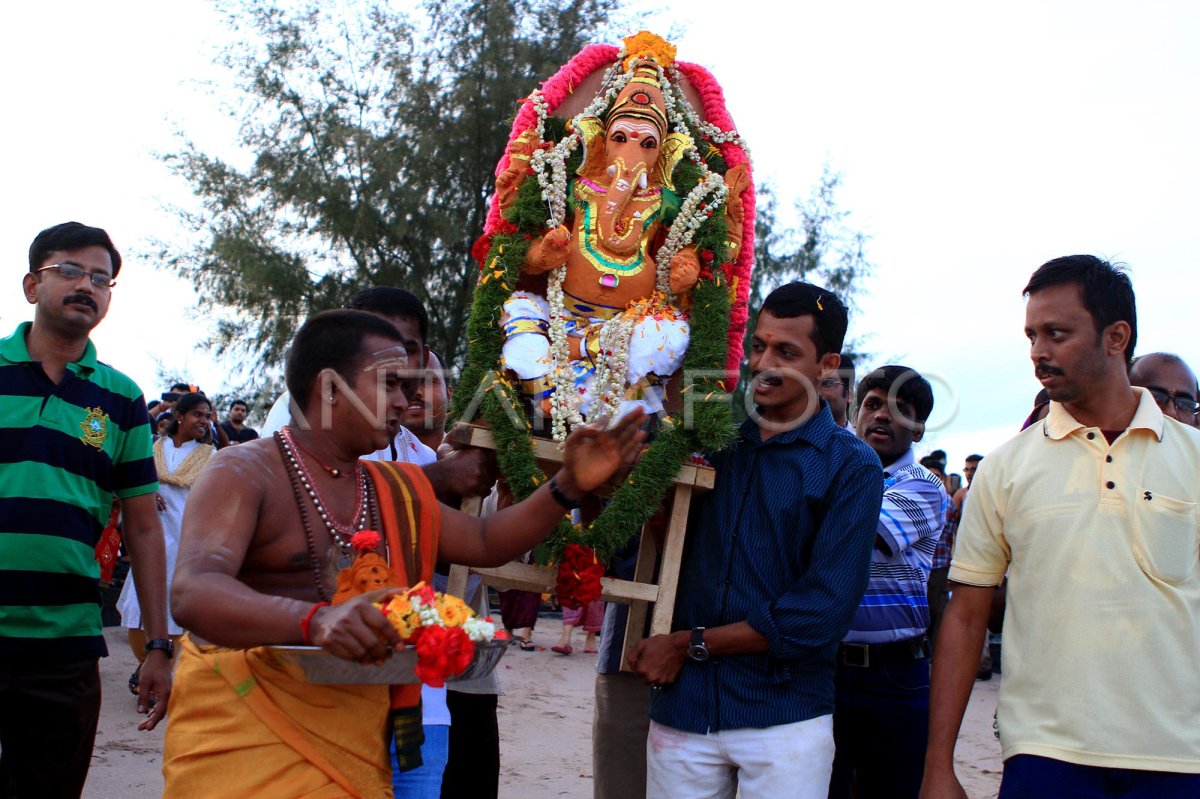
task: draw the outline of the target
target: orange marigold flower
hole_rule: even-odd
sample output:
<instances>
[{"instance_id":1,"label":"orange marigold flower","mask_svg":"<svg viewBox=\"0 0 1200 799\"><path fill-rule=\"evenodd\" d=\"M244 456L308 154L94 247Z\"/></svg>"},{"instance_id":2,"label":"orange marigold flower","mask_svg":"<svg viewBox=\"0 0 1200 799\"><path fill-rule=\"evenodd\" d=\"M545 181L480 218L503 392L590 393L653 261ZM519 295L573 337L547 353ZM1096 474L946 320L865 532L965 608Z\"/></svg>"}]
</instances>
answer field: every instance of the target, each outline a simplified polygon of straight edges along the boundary
<instances>
[{"instance_id":1,"label":"orange marigold flower","mask_svg":"<svg viewBox=\"0 0 1200 799\"><path fill-rule=\"evenodd\" d=\"M630 37L623 39L628 55L624 65L626 70L633 59L652 58L657 61L659 65L665 69L673 65L676 53L676 47L655 34L644 30Z\"/></svg>"}]
</instances>

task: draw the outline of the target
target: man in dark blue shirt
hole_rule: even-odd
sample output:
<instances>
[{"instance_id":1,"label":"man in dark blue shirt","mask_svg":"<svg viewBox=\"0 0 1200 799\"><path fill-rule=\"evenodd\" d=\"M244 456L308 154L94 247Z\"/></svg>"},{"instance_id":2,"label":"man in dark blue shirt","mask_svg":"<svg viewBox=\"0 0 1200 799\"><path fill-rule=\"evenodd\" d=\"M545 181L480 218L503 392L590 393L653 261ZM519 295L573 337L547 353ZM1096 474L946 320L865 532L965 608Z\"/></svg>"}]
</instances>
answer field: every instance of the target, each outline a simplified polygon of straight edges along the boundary
<instances>
[{"instance_id":1,"label":"man in dark blue shirt","mask_svg":"<svg viewBox=\"0 0 1200 799\"><path fill-rule=\"evenodd\" d=\"M866 588L871 550L881 505L882 470L876 453L837 424L816 390L822 373L837 368L847 324L845 306L828 290L798 282L779 287L766 299L752 338L750 393L756 407L734 446L712 458L718 476L714 490L701 500L685 547L672 633L641 641L629 660L632 668L654 687L647 755L647 795L658 797L732 796L739 787L743 799L784 796L826 797L834 752L832 730L834 657Z\"/></svg>"}]
</instances>

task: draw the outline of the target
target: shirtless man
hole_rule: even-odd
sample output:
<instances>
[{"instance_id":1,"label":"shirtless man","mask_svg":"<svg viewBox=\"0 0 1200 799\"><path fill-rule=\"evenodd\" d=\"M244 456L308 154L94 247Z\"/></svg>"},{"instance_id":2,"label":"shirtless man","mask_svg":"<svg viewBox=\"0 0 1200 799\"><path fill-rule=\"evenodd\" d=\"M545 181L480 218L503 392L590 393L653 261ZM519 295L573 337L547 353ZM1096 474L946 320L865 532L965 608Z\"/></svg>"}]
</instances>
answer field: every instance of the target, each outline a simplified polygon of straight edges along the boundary
<instances>
[{"instance_id":1,"label":"shirtless man","mask_svg":"<svg viewBox=\"0 0 1200 799\"><path fill-rule=\"evenodd\" d=\"M312 686L295 679L281 699L268 684L286 670L264 646L312 643L342 658L367 663L384 661L401 642L396 632L371 604L386 595L377 591L335 606L322 605L335 585L334 569L344 549L335 526L352 529L380 519L380 510L360 501L363 479L344 479L360 473L359 457L389 445L408 403L402 389L408 361L395 327L378 317L355 311L330 311L313 317L298 331L287 360L287 386L313 424L283 435L298 465L284 461L282 444L269 438L221 451L192 489L171 601L177 619L192 633L180 658L177 690L164 757L167 795L197 795L219 783L222 796L300 796L338 783L349 795L391 796L384 736L388 708L385 686ZM643 414L635 412L607 431L595 426L579 428L567 439L562 468L524 502L481 520L435 502L425 481L426 506L414 505L414 518L432 518L431 529L414 530L414 548L433 543L439 560L472 565L499 565L539 543L576 502L637 456ZM313 697L301 711L287 703L302 693ZM304 727L278 732L279 723ZM390 552L394 564L408 555ZM263 711L255 703L275 703Z\"/></svg>"}]
</instances>

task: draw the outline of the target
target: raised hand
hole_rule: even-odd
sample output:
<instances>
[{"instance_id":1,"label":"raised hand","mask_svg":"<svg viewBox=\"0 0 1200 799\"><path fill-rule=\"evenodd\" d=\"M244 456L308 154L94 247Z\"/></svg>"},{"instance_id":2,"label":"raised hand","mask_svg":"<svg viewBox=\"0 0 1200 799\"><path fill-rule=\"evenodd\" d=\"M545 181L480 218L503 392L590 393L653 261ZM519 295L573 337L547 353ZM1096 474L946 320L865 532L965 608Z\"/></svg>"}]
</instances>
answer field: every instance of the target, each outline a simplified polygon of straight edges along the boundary
<instances>
[{"instance_id":1,"label":"raised hand","mask_svg":"<svg viewBox=\"0 0 1200 799\"><path fill-rule=\"evenodd\" d=\"M586 494L605 482L622 467L633 463L638 455L646 433L640 428L646 414L640 407L625 416L615 425L608 429L600 422L575 428L565 441L563 463L560 475L560 483L564 491L578 495Z\"/></svg>"}]
</instances>

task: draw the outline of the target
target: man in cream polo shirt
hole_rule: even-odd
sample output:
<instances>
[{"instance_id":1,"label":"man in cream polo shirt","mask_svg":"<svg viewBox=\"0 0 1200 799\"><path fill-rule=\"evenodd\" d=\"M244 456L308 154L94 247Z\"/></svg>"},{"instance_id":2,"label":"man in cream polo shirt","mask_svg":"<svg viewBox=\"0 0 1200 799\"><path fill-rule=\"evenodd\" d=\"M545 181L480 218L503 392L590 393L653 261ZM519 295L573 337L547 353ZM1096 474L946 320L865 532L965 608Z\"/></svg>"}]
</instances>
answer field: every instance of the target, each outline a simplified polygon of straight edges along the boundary
<instances>
[{"instance_id":1,"label":"man in cream polo shirt","mask_svg":"<svg viewBox=\"0 0 1200 799\"><path fill-rule=\"evenodd\" d=\"M922 797L966 797L953 772L954 744L975 675L993 589L1008 572L1008 601L1004 626L1005 665L997 718L1006 766L999 799L1034 797L1200 797L1200 555L1197 531L1200 486L1200 433L1164 415L1150 393L1129 383L1127 369L1137 338L1133 288L1126 274L1093 256L1068 256L1040 266L1027 285L1026 331L1037 376L1050 393L1050 414L982 460L966 504L949 575L956 586L940 631L933 671L930 736Z\"/></svg>"}]
</instances>

